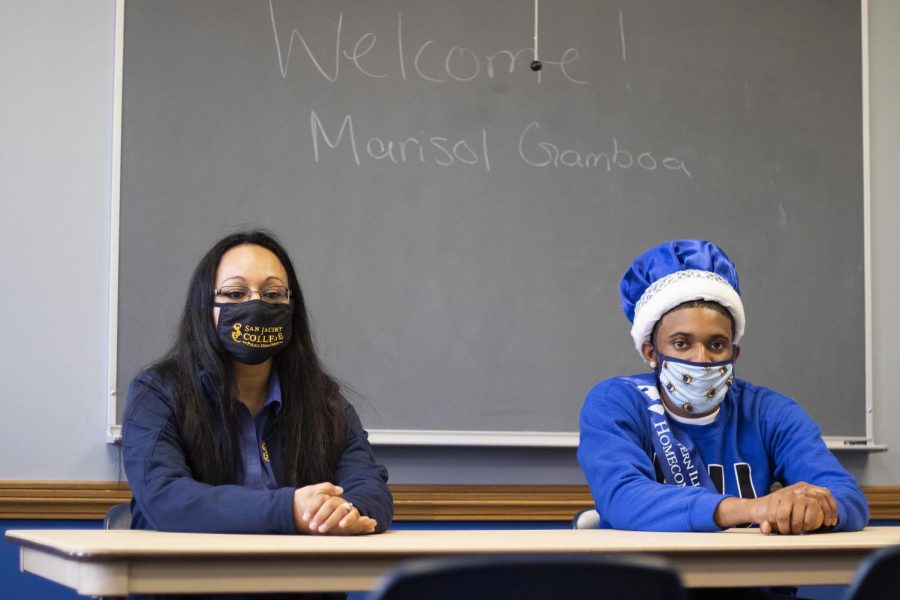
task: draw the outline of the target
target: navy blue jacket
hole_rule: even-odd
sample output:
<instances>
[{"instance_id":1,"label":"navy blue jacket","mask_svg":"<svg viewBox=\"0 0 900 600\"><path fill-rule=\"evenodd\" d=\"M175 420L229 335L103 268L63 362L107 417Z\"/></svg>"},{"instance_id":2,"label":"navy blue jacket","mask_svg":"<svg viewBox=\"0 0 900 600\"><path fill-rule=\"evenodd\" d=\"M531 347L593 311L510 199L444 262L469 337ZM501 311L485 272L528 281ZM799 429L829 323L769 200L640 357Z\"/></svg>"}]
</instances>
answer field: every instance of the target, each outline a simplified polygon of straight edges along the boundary
<instances>
[{"instance_id":1,"label":"navy blue jacket","mask_svg":"<svg viewBox=\"0 0 900 600\"><path fill-rule=\"evenodd\" d=\"M186 457L175 414L175 401L171 384L162 380L155 371L147 371L136 377L129 388L123 428L123 451L125 471L132 491L132 528L184 532L283 534L297 534L293 516L293 487L283 487L273 490L257 490L238 485L210 485L194 479ZM343 487L343 497L354 504L360 513L377 521L376 531L384 531L390 526L393 515L393 498L386 484L388 476L385 468L376 461L356 411L344 400L348 421L347 439L343 452L334 470L334 484ZM284 486L280 431L276 425L266 441L277 481ZM211 401L218 401L218 395L202 374L201 379Z\"/></svg>"}]
</instances>

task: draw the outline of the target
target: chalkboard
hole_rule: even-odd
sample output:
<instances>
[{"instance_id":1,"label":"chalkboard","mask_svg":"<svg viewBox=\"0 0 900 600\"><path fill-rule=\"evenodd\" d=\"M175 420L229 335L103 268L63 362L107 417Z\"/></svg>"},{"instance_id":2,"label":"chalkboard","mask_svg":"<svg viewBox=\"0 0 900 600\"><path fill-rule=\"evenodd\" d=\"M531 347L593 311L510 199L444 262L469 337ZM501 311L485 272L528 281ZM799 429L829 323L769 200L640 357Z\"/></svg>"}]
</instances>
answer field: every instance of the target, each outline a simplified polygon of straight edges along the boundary
<instances>
[{"instance_id":1,"label":"chalkboard","mask_svg":"<svg viewBox=\"0 0 900 600\"><path fill-rule=\"evenodd\" d=\"M120 401L133 374L162 354L174 333L191 270L214 241L238 228L262 226L281 236L296 262L324 362L354 395L366 426L372 429L575 432L584 395L600 379L643 370L618 303L618 281L634 255L669 238L700 237L721 244L738 264L748 325L737 375L795 396L832 436L866 436L866 371L861 7L858 0L562 0L542 3L538 28L541 71L531 71L534 4L520 0L126 1L125 8L118 300L117 391Z\"/></svg>"}]
</instances>

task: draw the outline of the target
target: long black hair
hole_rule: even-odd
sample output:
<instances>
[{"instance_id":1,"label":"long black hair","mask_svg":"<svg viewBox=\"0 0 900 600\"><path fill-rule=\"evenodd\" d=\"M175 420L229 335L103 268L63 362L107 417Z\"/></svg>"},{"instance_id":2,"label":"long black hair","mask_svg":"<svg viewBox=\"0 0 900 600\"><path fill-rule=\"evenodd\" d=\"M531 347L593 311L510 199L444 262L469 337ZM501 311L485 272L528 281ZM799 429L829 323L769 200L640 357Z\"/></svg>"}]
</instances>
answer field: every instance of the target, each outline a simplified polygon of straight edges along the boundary
<instances>
[{"instance_id":1,"label":"long black hair","mask_svg":"<svg viewBox=\"0 0 900 600\"><path fill-rule=\"evenodd\" d=\"M276 357L273 367L278 369L282 398L279 428L283 448L284 481L278 483L295 487L332 480L334 466L344 445L347 429L347 420L338 385L324 370L316 354L304 300L291 260L280 242L269 231L253 230L228 235L213 246L201 260L192 275L180 323L173 345L165 357L153 366L163 378L174 385L177 419L189 464L196 479L213 485L236 483L241 471L238 419L239 402L231 360L218 338L212 318L216 271L224 253L239 245L258 245L274 253L286 270L293 303L292 335L287 345ZM208 398L200 378L201 372L206 374L222 400L221 408Z\"/></svg>"}]
</instances>

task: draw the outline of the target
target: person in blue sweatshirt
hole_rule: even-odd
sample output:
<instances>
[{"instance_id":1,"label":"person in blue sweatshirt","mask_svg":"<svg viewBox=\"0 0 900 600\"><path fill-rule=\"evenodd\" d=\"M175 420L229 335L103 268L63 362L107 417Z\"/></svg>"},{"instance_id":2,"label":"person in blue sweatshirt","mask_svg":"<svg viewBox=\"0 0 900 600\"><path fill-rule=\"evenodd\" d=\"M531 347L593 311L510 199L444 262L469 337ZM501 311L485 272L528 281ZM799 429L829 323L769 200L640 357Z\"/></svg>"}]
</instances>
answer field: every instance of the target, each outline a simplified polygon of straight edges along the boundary
<instances>
[{"instance_id":1,"label":"person in blue sweatshirt","mask_svg":"<svg viewBox=\"0 0 900 600\"><path fill-rule=\"evenodd\" d=\"M736 269L726 253L709 241L677 240L654 247L637 257L621 281L620 292L624 313L632 323L631 336L650 373L604 380L589 392L581 413L578 459L588 481L603 528L655 531L711 532L754 523L762 533L798 534L817 531L850 531L862 529L868 521L868 504L858 485L825 446L820 430L797 402L777 392L734 377L745 321Z\"/></svg>"},{"instance_id":2,"label":"person in blue sweatshirt","mask_svg":"<svg viewBox=\"0 0 900 600\"><path fill-rule=\"evenodd\" d=\"M229 234L210 249L193 272L179 326L170 352L136 378L129 388L123 426L123 463L132 492L132 528L188 532L342 535L368 534L386 530L392 522L393 503L385 468L376 461L356 412L343 396L337 383L324 371L316 354L303 297L291 260L281 244L267 232L253 231Z\"/></svg>"}]
</instances>

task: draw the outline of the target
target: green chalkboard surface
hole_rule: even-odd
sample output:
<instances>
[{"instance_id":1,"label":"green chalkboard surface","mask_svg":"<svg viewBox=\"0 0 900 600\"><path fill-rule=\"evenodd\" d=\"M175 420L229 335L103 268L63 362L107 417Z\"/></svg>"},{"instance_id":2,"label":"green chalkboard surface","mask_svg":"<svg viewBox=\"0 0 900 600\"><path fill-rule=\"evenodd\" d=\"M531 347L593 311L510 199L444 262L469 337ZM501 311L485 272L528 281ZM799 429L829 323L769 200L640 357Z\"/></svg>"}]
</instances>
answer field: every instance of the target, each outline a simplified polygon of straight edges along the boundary
<instances>
[{"instance_id":1,"label":"green chalkboard surface","mask_svg":"<svg viewBox=\"0 0 900 600\"><path fill-rule=\"evenodd\" d=\"M532 71L533 3L520 0L126 1L125 6L117 367L120 405L130 378L164 351L174 333L191 269L213 241L241 226L267 226L283 239L296 261L324 360L334 374L363 398L356 401L368 427L376 429L574 432L584 394L600 379L642 370L618 302L618 280L635 254L677 236L709 238L725 248L738 265L748 322L738 375L796 397L832 436L865 436L865 269L861 29L859 0L563 0L542 3L538 30L542 71Z\"/></svg>"}]
</instances>

